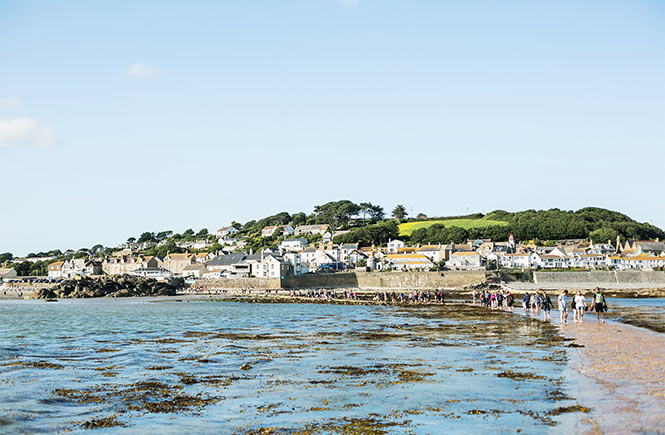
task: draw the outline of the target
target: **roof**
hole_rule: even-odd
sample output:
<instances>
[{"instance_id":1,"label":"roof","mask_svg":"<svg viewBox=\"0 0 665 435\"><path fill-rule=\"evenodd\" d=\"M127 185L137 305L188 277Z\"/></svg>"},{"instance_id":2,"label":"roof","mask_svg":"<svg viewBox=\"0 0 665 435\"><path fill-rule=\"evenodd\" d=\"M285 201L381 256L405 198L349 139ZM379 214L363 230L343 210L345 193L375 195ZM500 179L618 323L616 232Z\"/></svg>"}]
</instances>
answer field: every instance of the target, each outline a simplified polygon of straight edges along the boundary
<instances>
[{"instance_id":1,"label":"roof","mask_svg":"<svg viewBox=\"0 0 665 435\"><path fill-rule=\"evenodd\" d=\"M194 264L186 266L183 270L185 271L192 270L202 270L200 269L208 270L201 264Z\"/></svg>"},{"instance_id":2,"label":"roof","mask_svg":"<svg viewBox=\"0 0 665 435\"><path fill-rule=\"evenodd\" d=\"M308 244L308 242L306 239L302 238L289 238L291 239L286 239L282 241L282 243L291 242L299 242L302 244Z\"/></svg>"},{"instance_id":3,"label":"roof","mask_svg":"<svg viewBox=\"0 0 665 435\"><path fill-rule=\"evenodd\" d=\"M64 261L58 261L48 264L49 267L54 266L62 266L64 263Z\"/></svg>"},{"instance_id":4,"label":"roof","mask_svg":"<svg viewBox=\"0 0 665 435\"><path fill-rule=\"evenodd\" d=\"M192 254L186 253L173 253L175 254L170 254L165 257L171 260L188 260L192 258Z\"/></svg>"},{"instance_id":5,"label":"roof","mask_svg":"<svg viewBox=\"0 0 665 435\"><path fill-rule=\"evenodd\" d=\"M0 268L0 275L4 275L8 273L9 273L15 269L12 268Z\"/></svg>"},{"instance_id":6,"label":"roof","mask_svg":"<svg viewBox=\"0 0 665 435\"><path fill-rule=\"evenodd\" d=\"M233 228L234 229L236 229L231 226L226 226L228 227L223 227L218 230L218 232L228 231L229 230Z\"/></svg>"},{"instance_id":7,"label":"roof","mask_svg":"<svg viewBox=\"0 0 665 435\"><path fill-rule=\"evenodd\" d=\"M205 264L214 266L217 265L229 265L236 264L241 262L247 258L247 254L243 253L231 253L233 254L221 255L217 256Z\"/></svg>"},{"instance_id":8,"label":"roof","mask_svg":"<svg viewBox=\"0 0 665 435\"><path fill-rule=\"evenodd\" d=\"M458 252L455 252L450 255L463 256L468 256L477 255L477 256L481 255L474 251L462 251Z\"/></svg>"},{"instance_id":9,"label":"roof","mask_svg":"<svg viewBox=\"0 0 665 435\"><path fill-rule=\"evenodd\" d=\"M419 248L417 248L417 251L437 251L441 250L441 247L438 245L424 245Z\"/></svg>"},{"instance_id":10,"label":"roof","mask_svg":"<svg viewBox=\"0 0 665 435\"><path fill-rule=\"evenodd\" d=\"M390 254L385 257L388 259L420 259L430 261L427 257L421 254Z\"/></svg>"},{"instance_id":11,"label":"roof","mask_svg":"<svg viewBox=\"0 0 665 435\"><path fill-rule=\"evenodd\" d=\"M340 247L340 249L357 249L358 247L358 243L350 243L348 244L342 244Z\"/></svg>"},{"instance_id":12,"label":"roof","mask_svg":"<svg viewBox=\"0 0 665 435\"><path fill-rule=\"evenodd\" d=\"M195 254L196 258L204 258L210 254L208 253L199 253Z\"/></svg>"}]
</instances>

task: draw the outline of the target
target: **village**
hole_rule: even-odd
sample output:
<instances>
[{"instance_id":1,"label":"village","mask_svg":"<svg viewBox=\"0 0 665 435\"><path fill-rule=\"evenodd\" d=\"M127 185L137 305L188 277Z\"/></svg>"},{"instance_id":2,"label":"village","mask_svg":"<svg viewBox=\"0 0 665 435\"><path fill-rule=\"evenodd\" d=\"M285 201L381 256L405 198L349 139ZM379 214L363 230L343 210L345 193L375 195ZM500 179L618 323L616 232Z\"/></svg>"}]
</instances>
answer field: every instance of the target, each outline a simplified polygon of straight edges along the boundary
<instances>
[{"instance_id":1,"label":"village","mask_svg":"<svg viewBox=\"0 0 665 435\"><path fill-rule=\"evenodd\" d=\"M582 239L557 240L554 246L539 246L533 242L516 242L511 235L508 241L470 240L463 244L410 245L399 239L390 240L385 246L360 247L358 243L336 244L333 239L339 232L330 233L328 225L279 225L263 227L261 237L271 237L281 234L281 241L276 248L266 248L258 252L244 252L245 242L233 236L239 231L232 226L222 227L211 237L200 240L179 243L179 247L188 251L180 253L169 253L163 257L145 255L144 251L152 246L152 242L122 244L112 255L101 258L93 256L54 261L48 264L48 281L87 276L112 275L130 275L164 280L176 277L192 279L275 278L322 273L332 273L351 270L382 271L500 270L637 270L650 271L665 268L665 243L659 241L617 240L613 243L596 243ZM17 277L16 272L9 268L0 269L0 278L6 281ZM216 252L197 252L210 247L216 241L222 248ZM306 236L319 236L316 242L309 243Z\"/></svg>"}]
</instances>

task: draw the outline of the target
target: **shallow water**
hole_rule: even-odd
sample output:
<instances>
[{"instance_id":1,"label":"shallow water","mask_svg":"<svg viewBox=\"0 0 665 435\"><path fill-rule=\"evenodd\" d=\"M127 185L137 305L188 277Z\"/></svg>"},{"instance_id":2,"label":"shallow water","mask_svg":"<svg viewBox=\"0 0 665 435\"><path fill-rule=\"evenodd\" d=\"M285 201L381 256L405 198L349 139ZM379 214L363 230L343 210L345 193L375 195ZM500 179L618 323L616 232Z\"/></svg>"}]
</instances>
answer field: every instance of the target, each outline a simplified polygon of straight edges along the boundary
<instances>
[{"instance_id":1,"label":"shallow water","mask_svg":"<svg viewBox=\"0 0 665 435\"><path fill-rule=\"evenodd\" d=\"M46 432L108 426L104 431L129 431L251 433L270 427L286 433L340 433L351 431L382 433L503 432L543 433L577 429L582 413L557 413L557 409L577 404L570 396L566 350L555 327L529 318L463 306L412 308L300 304L247 304L227 302L163 302L133 299L119 300L23 301L0 301L0 432Z\"/></svg>"}]
</instances>

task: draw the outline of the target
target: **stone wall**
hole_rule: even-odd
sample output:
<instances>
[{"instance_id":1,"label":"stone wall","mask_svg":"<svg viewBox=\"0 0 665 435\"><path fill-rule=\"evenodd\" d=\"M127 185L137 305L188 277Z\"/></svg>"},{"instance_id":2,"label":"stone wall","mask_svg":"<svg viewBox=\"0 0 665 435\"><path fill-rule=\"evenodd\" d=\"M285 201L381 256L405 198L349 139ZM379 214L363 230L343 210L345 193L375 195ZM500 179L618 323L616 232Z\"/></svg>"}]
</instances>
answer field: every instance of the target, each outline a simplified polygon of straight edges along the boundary
<instances>
[{"instance_id":1,"label":"stone wall","mask_svg":"<svg viewBox=\"0 0 665 435\"><path fill-rule=\"evenodd\" d=\"M211 290L220 289L227 289L231 290L240 289L280 289L281 287L279 278L235 278L233 279L201 279L196 281L193 287L204 287Z\"/></svg>"},{"instance_id":2,"label":"stone wall","mask_svg":"<svg viewBox=\"0 0 665 435\"><path fill-rule=\"evenodd\" d=\"M354 288L371 290L376 289L406 289L459 288L479 284L485 281L485 273L481 271L448 271L444 272L347 272L324 274L309 274L298 276L288 276L282 281L276 278L211 279L197 280L193 287L201 286L211 290L220 289L239 289L243 288L256 289L319 289Z\"/></svg>"},{"instance_id":3,"label":"stone wall","mask_svg":"<svg viewBox=\"0 0 665 435\"><path fill-rule=\"evenodd\" d=\"M355 272L328 274L306 275L295 277L287 277L283 283L283 287L291 289L304 288L348 288L371 289L429 289L438 287L445 288L459 288L478 284L484 282L486 274L482 271L450 271L444 272Z\"/></svg>"},{"instance_id":4,"label":"stone wall","mask_svg":"<svg viewBox=\"0 0 665 435\"><path fill-rule=\"evenodd\" d=\"M546 288L569 288L573 287L586 288L592 288L596 286L606 288L647 288L654 287L656 288L665 287L665 272L657 271L598 271L576 272L534 272L534 285ZM518 284L513 287L520 287Z\"/></svg>"}]
</instances>

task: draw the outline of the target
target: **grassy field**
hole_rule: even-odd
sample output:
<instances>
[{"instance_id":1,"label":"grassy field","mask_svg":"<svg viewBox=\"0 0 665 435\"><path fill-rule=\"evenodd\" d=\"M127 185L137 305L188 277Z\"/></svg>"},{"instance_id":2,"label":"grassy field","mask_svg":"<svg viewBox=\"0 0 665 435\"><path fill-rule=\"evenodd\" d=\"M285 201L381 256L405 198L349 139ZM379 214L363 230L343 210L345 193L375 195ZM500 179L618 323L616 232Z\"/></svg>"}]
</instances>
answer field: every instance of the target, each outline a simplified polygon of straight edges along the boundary
<instances>
[{"instance_id":1,"label":"grassy field","mask_svg":"<svg viewBox=\"0 0 665 435\"><path fill-rule=\"evenodd\" d=\"M421 221L404 223L399 225L400 235L410 235L415 230L421 228L425 228L435 224L442 224L447 227L457 226L465 229L486 227L496 225L507 225L507 222L501 221L482 219L453 219L449 220L441 220Z\"/></svg>"}]
</instances>

